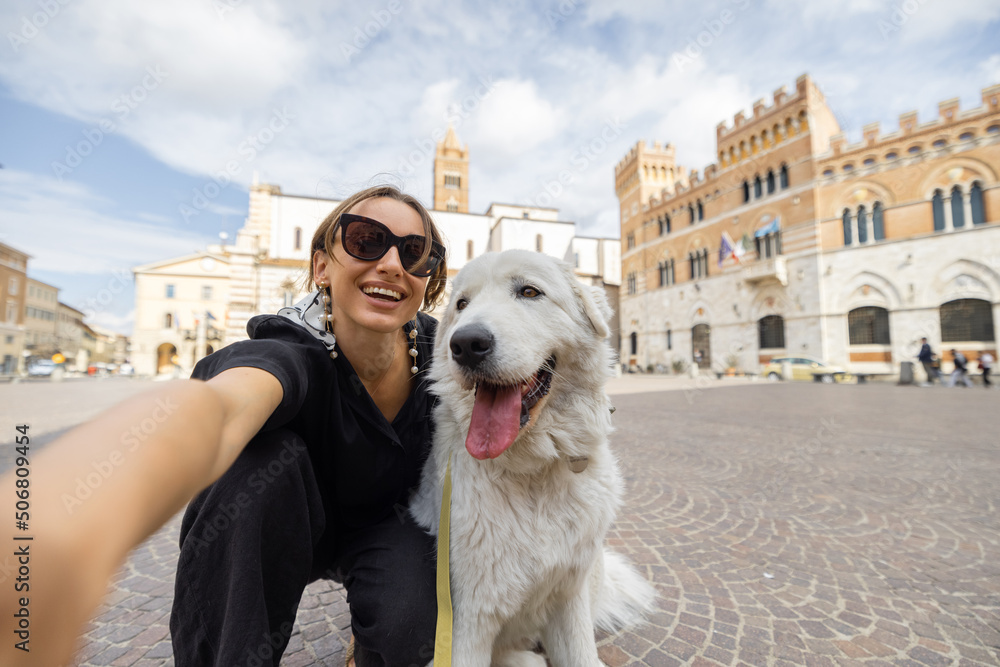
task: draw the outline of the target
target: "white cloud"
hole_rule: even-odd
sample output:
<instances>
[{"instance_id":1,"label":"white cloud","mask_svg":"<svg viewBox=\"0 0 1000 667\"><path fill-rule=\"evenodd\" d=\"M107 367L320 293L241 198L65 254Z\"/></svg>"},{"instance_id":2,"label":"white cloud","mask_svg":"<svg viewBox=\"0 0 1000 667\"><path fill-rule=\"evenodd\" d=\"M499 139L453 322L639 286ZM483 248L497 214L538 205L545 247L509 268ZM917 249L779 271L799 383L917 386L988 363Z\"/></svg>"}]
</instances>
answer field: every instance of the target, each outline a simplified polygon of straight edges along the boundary
<instances>
[{"instance_id":1,"label":"white cloud","mask_svg":"<svg viewBox=\"0 0 1000 667\"><path fill-rule=\"evenodd\" d=\"M131 335L134 326L135 314L134 308L123 314L117 314L105 311L97 311L91 318L86 320L88 324L95 325L123 334Z\"/></svg>"},{"instance_id":2,"label":"white cloud","mask_svg":"<svg viewBox=\"0 0 1000 667\"><path fill-rule=\"evenodd\" d=\"M469 139L479 150L507 157L531 150L560 133L564 120L563 110L557 109L540 95L537 84L530 80L503 79L495 82L494 88L481 102L480 108L471 118L468 131Z\"/></svg>"},{"instance_id":3,"label":"white cloud","mask_svg":"<svg viewBox=\"0 0 1000 667\"><path fill-rule=\"evenodd\" d=\"M210 240L198 234L159 225L124 219L99 212L108 203L81 186L27 173L5 169L0 172L0 207L4 212L5 242L31 255L29 269L52 272L95 275L107 275L149 261L192 252L202 247Z\"/></svg>"},{"instance_id":4,"label":"white cloud","mask_svg":"<svg viewBox=\"0 0 1000 667\"><path fill-rule=\"evenodd\" d=\"M143 82L147 67L159 66L169 74L122 120L117 131L172 168L209 178L235 160L237 183L248 184L255 171L288 193L340 197L369 184L373 175L383 173L427 201L431 193L432 139L446 129L449 112L459 110L457 132L472 154L472 211L481 212L492 201L515 202L535 197L565 169L573 176L554 203L564 219L577 220L588 233L617 234L614 165L637 140L671 142L680 165L701 169L715 159L715 126L805 72L812 73L846 130L961 94L964 101L984 86L1000 81L1000 52L988 38L1000 9L995 0L948 4L926 0L894 39L882 40L876 22L900 3L870 0L829 3L788 0L716 0L703 3L651 0L633 2L560 0L544 7L570 7L563 22L547 26L545 8L519 0L475 6L431 0L404 4L348 62L341 51L390 4L344 5L317 0L241 2L221 18L215 11L222 3L198 0L154 4L112 0L73 0L34 38L0 65L0 79L17 98L93 124L105 118L120 120L111 105ZM93 225L115 239L134 239L120 251L134 253L141 242L136 224L101 212L109 209L89 191L57 190L47 181L33 188L31 210ZM266 127L275 110L286 108L295 118L250 160L239 149ZM727 8L736 16L688 61L676 57ZM608 121L625 127L580 165L573 157L600 138ZM26 3L0 6L0 21L17 26ZM476 96L483 79L497 82L490 95ZM975 59L944 47L960 43ZM80 259L67 255L55 262L78 266ZM41 190L64 205L37 200ZM161 245L155 257L171 255Z\"/></svg>"}]
</instances>

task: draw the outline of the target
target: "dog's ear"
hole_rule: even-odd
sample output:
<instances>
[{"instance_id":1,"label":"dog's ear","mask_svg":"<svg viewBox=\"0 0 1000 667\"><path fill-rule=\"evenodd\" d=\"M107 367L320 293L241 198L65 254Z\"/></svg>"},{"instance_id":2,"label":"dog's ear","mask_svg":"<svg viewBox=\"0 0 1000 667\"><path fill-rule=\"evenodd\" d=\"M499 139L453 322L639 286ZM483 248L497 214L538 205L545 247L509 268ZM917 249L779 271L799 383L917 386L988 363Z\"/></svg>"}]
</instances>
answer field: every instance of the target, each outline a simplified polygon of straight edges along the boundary
<instances>
[{"instance_id":1,"label":"dog's ear","mask_svg":"<svg viewBox=\"0 0 1000 667\"><path fill-rule=\"evenodd\" d=\"M591 324L598 337L603 340L610 335L610 329L608 323L612 313L605 294L601 288L583 284L572 275L571 280L575 294L584 314Z\"/></svg>"}]
</instances>

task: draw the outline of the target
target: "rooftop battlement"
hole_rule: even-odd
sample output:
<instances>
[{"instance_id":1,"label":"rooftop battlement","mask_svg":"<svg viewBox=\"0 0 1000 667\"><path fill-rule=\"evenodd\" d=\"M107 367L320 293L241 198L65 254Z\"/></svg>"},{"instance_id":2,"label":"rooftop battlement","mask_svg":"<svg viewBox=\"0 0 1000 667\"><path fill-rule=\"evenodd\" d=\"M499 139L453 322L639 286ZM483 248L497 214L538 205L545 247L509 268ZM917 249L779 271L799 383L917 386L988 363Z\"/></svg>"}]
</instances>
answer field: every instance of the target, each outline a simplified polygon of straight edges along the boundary
<instances>
[{"instance_id":1,"label":"rooftop battlement","mask_svg":"<svg viewBox=\"0 0 1000 667\"><path fill-rule=\"evenodd\" d=\"M898 127L895 131L885 134L881 133L879 122L871 123L863 127L861 143L849 144L845 134L839 133L831 136L828 156L837 156L875 147L880 144L918 136L930 131L939 131L961 125L990 114L1000 113L1000 84L982 88L982 102L981 106L961 111L958 97L938 102L938 117L921 124L916 110L904 112L899 115Z\"/></svg>"},{"instance_id":2,"label":"rooftop battlement","mask_svg":"<svg viewBox=\"0 0 1000 667\"><path fill-rule=\"evenodd\" d=\"M744 110L740 110L734 115L732 126L728 125L726 121L720 122L717 126L717 140L720 142L738 132L746 129L766 118L770 123L773 116L805 101L816 100L822 102L825 98L807 73L797 77L794 95L790 97L786 86L782 86L773 92L773 102L771 106L767 106L763 97L753 102L752 109L752 115L748 118Z\"/></svg>"},{"instance_id":3,"label":"rooftop battlement","mask_svg":"<svg viewBox=\"0 0 1000 667\"><path fill-rule=\"evenodd\" d=\"M656 140L652 144L642 141L638 141L626 154L615 167L615 172L616 176L620 174L627 168L638 160L642 156L646 156L653 157L673 162L675 155L675 148L670 143L662 144Z\"/></svg>"}]
</instances>

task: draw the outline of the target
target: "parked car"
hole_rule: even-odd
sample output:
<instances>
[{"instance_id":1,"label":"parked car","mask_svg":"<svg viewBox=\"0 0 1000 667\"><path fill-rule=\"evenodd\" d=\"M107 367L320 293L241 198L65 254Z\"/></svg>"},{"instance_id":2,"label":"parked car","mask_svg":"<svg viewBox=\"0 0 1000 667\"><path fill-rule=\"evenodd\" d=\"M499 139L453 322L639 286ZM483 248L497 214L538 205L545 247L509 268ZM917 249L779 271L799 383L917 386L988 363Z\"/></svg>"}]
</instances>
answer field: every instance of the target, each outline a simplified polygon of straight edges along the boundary
<instances>
[{"instance_id":1,"label":"parked car","mask_svg":"<svg viewBox=\"0 0 1000 667\"><path fill-rule=\"evenodd\" d=\"M800 355L795 357L788 356L772 358L761 373L770 381L787 380L822 381L826 383L843 382L853 380L853 376L841 367L832 365L815 358ZM786 379L783 375L783 367L786 362L790 364L791 370L791 377Z\"/></svg>"},{"instance_id":2,"label":"parked car","mask_svg":"<svg viewBox=\"0 0 1000 667\"><path fill-rule=\"evenodd\" d=\"M29 376L50 376L57 365L52 360L44 359L40 359L30 364L27 370Z\"/></svg>"}]
</instances>

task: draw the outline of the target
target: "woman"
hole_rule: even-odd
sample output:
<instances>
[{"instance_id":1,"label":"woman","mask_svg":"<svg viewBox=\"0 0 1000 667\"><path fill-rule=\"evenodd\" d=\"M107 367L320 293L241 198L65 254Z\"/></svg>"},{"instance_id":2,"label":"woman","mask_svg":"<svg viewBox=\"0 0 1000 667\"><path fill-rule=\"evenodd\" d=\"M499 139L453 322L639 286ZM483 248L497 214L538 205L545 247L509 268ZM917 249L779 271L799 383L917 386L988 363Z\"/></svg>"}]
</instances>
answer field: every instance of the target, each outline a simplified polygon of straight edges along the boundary
<instances>
[{"instance_id":1,"label":"woman","mask_svg":"<svg viewBox=\"0 0 1000 667\"><path fill-rule=\"evenodd\" d=\"M304 585L318 578L333 578L344 583L351 611L358 666L426 664L432 656L435 613L433 541L411 522L405 508L430 444L430 397L422 378L430 360L435 321L417 310L432 307L442 294L447 273L443 246L428 213L416 200L386 185L348 197L315 231L309 281L318 288L293 308L249 321L251 339L225 347L197 364L192 381L180 381L126 402L53 444L36 465L39 493L36 544L48 550L39 566L50 580L32 603L39 645L49 639L57 645L51 665L66 657L73 646L57 628L78 628L95 607L107 581L126 554L201 490L184 515L171 629L176 665L277 665L286 646ZM69 519L53 500L72 487L74 477L113 451L117 435L143 420L154 403L166 417L141 445L120 455L116 470ZM74 576L70 560L90 576Z\"/></svg>"}]
</instances>

